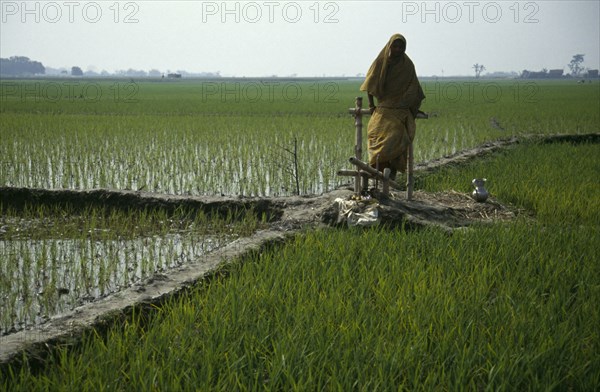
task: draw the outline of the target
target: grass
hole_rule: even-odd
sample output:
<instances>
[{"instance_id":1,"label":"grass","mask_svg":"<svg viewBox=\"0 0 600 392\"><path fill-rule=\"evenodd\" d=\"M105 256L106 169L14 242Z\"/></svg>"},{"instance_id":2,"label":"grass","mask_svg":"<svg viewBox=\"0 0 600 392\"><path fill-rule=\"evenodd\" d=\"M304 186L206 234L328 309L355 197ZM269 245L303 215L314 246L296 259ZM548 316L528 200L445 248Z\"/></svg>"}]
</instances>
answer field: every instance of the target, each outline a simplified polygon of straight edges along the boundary
<instances>
[{"instance_id":1,"label":"grass","mask_svg":"<svg viewBox=\"0 0 600 392\"><path fill-rule=\"evenodd\" d=\"M93 207L78 211L67 205L58 207L28 206L22 211L4 209L0 219L0 227L4 228L0 236L0 296L3 300L0 309L0 335L17 331L42 323L52 317L87 302L94 301L181 265L201 260L203 256L241 236L248 236L265 225L251 210L221 217L183 209L170 213L163 210L118 210L101 207Z\"/></svg>"},{"instance_id":2,"label":"grass","mask_svg":"<svg viewBox=\"0 0 600 392\"><path fill-rule=\"evenodd\" d=\"M532 142L525 145L505 150L494 155L494 159L480 160L463 167L446 167L418 181L416 185L432 191L441 191L451 189L466 193L472 190L471 182L472 178L487 178L486 187L493 195L507 202L534 212L537 218L553 224L569 226L574 225L596 225L600 220L600 184L597 179L600 175L600 167L597 161L598 145L550 144ZM554 158L548 159L548 154Z\"/></svg>"},{"instance_id":3,"label":"grass","mask_svg":"<svg viewBox=\"0 0 600 392\"><path fill-rule=\"evenodd\" d=\"M139 313L105 332L89 331L78 345L59 346L42 369L31 357L1 370L0 390L250 389L283 390L521 389L592 390L600 386L598 336L600 288L597 283L599 246L598 147L594 145L539 145L534 142L495 155L491 158L418 179L417 189L469 191L472 177L488 177L487 187L496 198L531 212L534 217L447 235L438 231L331 230L307 233L289 244L224 268L189 294L171 301L151 314ZM81 189L104 188L141 190L174 194L274 196L293 194L295 187L288 169L290 158L285 149L298 139L300 194L323 193L348 180L335 175L353 151L354 125L346 111L359 93L357 81L184 81L180 82L68 80L0 81L0 186ZM25 215L3 211L2 219L5 238L0 241L0 284L4 329L9 329L16 311L25 323L48 316L61 289L86 296L104 286L106 292L178 261L177 235L198 243L217 223L211 217L195 225L189 217L169 223L159 214L113 216L97 209L78 216L69 211L32 210ZM580 86L572 81L518 81L424 80L426 99L423 109L433 115L428 121L419 121L415 152L417 163L493 140L517 135L598 132L600 92L597 82ZM63 260L78 260L67 267ZM261 88L262 96L250 95Z\"/></svg>"},{"instance_id":4,"label":"grass","mask_svg":"<svg viewBox=\"0 0 600 392\"><path fill-rule=\"evenodd\" d=\"M81 390L360 390L595 390L600 383L599 335L600 267L596 260L600 250L597 201L597 145L523 145L488 159L420 180L426 190L459 188L483 168L491 180L489 190L501 200L510 201L522 208L532 208L536 220L525 217L510 223L500 223L447 234L434 229L414 232L374 230L333 230L308 232L291 243L229 266L188 295L175 299L151 314L138 314L103 334L91 330L78 345L60 347L42 369L25 365L6 368L2 387L12 390L76 389ZM546 184L542 189L524 190L534 183ZM553 168L559 161L561 170Z\"/></svg>"}]
</instances>

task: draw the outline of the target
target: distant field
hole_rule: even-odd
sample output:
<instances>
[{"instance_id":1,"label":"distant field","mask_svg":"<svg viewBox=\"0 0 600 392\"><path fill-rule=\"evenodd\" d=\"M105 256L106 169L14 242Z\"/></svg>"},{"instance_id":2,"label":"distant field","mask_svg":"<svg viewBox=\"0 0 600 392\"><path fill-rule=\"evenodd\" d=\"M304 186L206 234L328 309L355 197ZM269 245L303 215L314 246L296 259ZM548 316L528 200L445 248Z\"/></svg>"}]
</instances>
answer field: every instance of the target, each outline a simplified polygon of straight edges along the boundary
<instances>
[{"instance_id":1,"label":"distant field","mask_svg":"<svg viewBox=\"0 0 600 392\"><path fill-rule=\"evenodd\" d=\"M301 194L323 193L348 180L336 176L354 150L354 127L352 118L346 112L359 94L359 82L339 80L228 80L157 81L57 79L53 80L3 80L0 85L2 139L0 143L0 185L64 189L85 189L100 188L144 190L171 194L272 196L293 194L296 190L291 169L293 156L287 152L297 140L298 175ZM474 146L486 141L522 134L583 133L598 131L600 92L597 81L591 84L577 84L573 81L523 81L429 80L423 83L427 98L422 108L433 116L427 121L419 121L415 150L416 161L424 161Z\"/></svg>"}]
</instances>

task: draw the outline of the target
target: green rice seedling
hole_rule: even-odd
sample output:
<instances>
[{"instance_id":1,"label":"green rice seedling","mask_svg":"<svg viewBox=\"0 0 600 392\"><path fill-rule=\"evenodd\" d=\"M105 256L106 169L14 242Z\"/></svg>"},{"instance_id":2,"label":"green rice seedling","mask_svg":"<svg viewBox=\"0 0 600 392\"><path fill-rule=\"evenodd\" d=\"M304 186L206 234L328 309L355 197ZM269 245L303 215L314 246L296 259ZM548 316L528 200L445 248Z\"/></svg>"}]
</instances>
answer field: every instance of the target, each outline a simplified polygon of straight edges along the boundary
<instances>
[{"instance_id":1,"label":"green rice seedling","mask_svg":"<svg viewBox=\"0 0 600 392\"><path fill-rule=\"evenodd\" d=\"M424 177L418 181L418 186L430 191L438 191L452 189L466 193L471 191L471 179L476 178L487 178L487 187L493 196L535 213L537 218L565 225L593 225L600 220L600 203L597 196L600 192L600 186L596 179L600 174L600 170L594 159L600 152L597 144L574 145L570 144L541 144L532 142L522 144L508 151L495 154L488 159L474 161L464 167L443 169L436 174Z\"/></svg>"},{"instance_id":2,"label":"green rice seedling","mask_svg":"<svg viewBox=\"0 0 600 392\"><path fill-rule=\"evenodd\" d=\"M4 96L0 122L4 133L0 149L5 162L0 168L0 184L15 186L81 189L100 188L128 189L180 194L211 195L280 196L292 194L296 187L278 146L287 146L294 138L298 140L298 169L302 194L327 192L348 180L335 174L354 152L354 129L352 117L345 112L353 104L360 82L335 80L335 98L326 102L316 101L314 82L298 82L297 87L310 92L293 102L278 96L271 102L250 102L246 100L224 104L220 95L202 97L204 80L178 84L139 83L139 102L117 103L103 100L91 103L65 101L49 102L21 101L19 96ZM530 133L577 133L596 132L599 119L596 107L599 99L597 85L578 85L567 82L475 81L424 81L427 98L422 109L432 113L430 120L418 122L415 152L417 162L439 157L495 139ZM463 93L456 98L449 93L461 88Z\"/></svg>"},{"instance_id":3,"label":"green rice seedling","mask_svg":"<svg viewBox=\"0 0 600 392\"><path fill-rule=\"evenodd\" d=\"M78 212L71 207L26 206L23 211L7 209L0 219L0 224L12 227L0 237L0 263L6 282L0 285L0 297L7 299L2 301L2 323L0 329L1 334L35 324L37 315L45 313L41 320L68 310L84 302L97 299L149 278L156 273L199 259L205 254L240 236L251 235L261 224L253 211L240 211L223 218L179 209L170 214L160 210L124 211L111 210L101 207L90 207Z\"/></svg>"},{"instance_id":4,"label":"green rice seedling","mask_svg":"<svg viewBox=\"0 0 600 392\"><path fill-rule=\"evenodd\" d=\"M137 313L124 324L112 327L104 337L92 330L77 347L61 347L38 375L27 366L10 367L2 381L5 387L45 390L51 386L126 389L133 385L164 390L189 387L210 390L235 389L241 385L249 389L387 389L432 390L442 385L448 389L528 389L593 390L600 381L598 353L600 342L598 334L600 289L596 278L600 273L596 255L600 252L597 212L580 213L565 223L542 211L552 205L557 216L565 216L573 207L568 203L557 203L553 192L521 192L524 185L561 176L548 163L559 160L563 171L595 165L596 146L559 144L551 146L521 146L486 160L482 167L494 167L493 159L501 160L504 172L517 174L497 197L502 201L519 195L521 206L536 206L536 218L474 227L449 234L439 230L323 230L304 233L283 247L275 248L226 267L212 279L199 285L192 293L174 299L147 317ZM445 173L441 178L458 187L463 177L472 177L474 167L468 165ZM558 200L579 199L584 205L598 195L582 195L576 187L565 185ZM545 176L520 168L530 152L539 158L538 164L549 169ZM585 184L595 179L596 172L581 169L577 181ZM427 187L441 182L421 179Z\"/></svg>"},{"instance_id":5,"label":"green rice seedling","mask_svg":"<svg viewBox=\"0 0 600 392\"><path fill-rule=\"evenodd\" d=\"M540 223L522 222L456 234L451 239L435 231L412 235L351 232L311 235L281 253L269 254L238 271L249 280L220 281L205 292L162 311L164 330L156 324L148 334L133 321L124 333L112 331L111 346L90 338L89 351L70 357L66 349L39 385L63 381L68 369L74 379L86 373L91 383L125 388L133 384L172 389L183 380L208 389L247 385L276 389L356 388L371 389L388 385L413 389L444 385L482 389L555 388L585 390L599 384L597 353L598 289L590 277L598 276L597 266L590 262L598 252L598 223L596 147L528 146L513 155L512 151L476 165L420 179L423 189L470 191L470 179L485 175L493 196L533 212ZM358 82L339 83L338 102L313 101L223 104L218 95L202 101L202 82L185 84L140 84L139 102L118 103L107 99L89 106L66 99L55 104L2 96L0 185L84 189L99 187L185 194L285 195L293 193L294 186L274 145L285 145L294 138L299 140L300 193L322 193L347 181L335 175L353 149L353 121L345 112L357 94ZM36 269L49 250L52 264L45 308L68 309L75 303L71 295L49 295L62 290L78 295L80 282L101 281L100 267L82 261L82 255L103 252L110 271L105 293L129 285L133 276L150 270L154 256L140 259L140 253L154 253L139 237L159 232L162 239L166 229L148 213L137 226L134 219L104 221L105 212L96 213L93 224L59 219L53 229L27 228L26 221L11 224L0 243L2 267L10 278L3 287L2 332L32 323L37 311L32 288L43 275ZM427 96L423 109L433 114L428 121L419 121L415 148L417 162L445 155L491 140L529 133L577 133L598 132L598 85L578 86L567 81L526 83L512 81L464 86L464 81L447 81L425 88ZM202 216L190 234L163 239L169 261L176 264L219 244L210 237L196 240L193 234L215 232L221 239L229 234L230 224ZM442 95L457 86L473 89L458 99ZM33 385L25 368L18 380L11 376L9 385ZM92 360L100 365L94 369L79 366ZM252 213L247 222L249 230L257 224ZM61 239L53 238L55 227L61 225ZM483 92L500 91L497 101ZM104 374L120 374L119 379L106 380ZM53 215L38 211L40 222ZM15 280L18 290L5 289ZM150 375L147 369L162 369Z\"/></svg>"},{"instance_id":6,"label":"green rice seedling","mask_svg":"<svg viewBox=\"0 0 600 392\"><path fill-rule=\"evenodd\" d=\"M70 367L86 372L86 378L100 383L109 381L101 375L127 362L127 373L119 382L120 388L148 378L147 369L160 369L158 388L170 388L184 373L188 382L202 388L225 388L238 384L284 388L302 385L306 388L332 386L343 389L352 385L405 387L426 389L435 385L493 387L518 384L590 386L596 381L592 365L593 347L581 354L578 337L597 347L592 326L599 316L587 303L598 295L588 275L595 267L570 268L563 262L554 262L551 250L542 251L560 236L540 232L532 237L530 227L497 227L462 233L450 238L437 230L409 234L378 232L374 242L372 232L309 233L287 248L230 270L229 277L163 309L147 330L130 324L122 334L115 328L108 339L90 337L83 349L61 359L45 377L63 377ZM583 303L565 313L573 282L577 282ZM575 248L590 256L592 240L574 242ZM101 368L85 370L85 359L93 355ZM533 260L550 264L541 271ZM337 247L345 245L349 253L340 254ZM584 315L590 318L585 324L579 320ZM347 258L346 254L357 254L357 258ZM548 293L547 284L556 294Z\"/></svg>"}]
</instances>

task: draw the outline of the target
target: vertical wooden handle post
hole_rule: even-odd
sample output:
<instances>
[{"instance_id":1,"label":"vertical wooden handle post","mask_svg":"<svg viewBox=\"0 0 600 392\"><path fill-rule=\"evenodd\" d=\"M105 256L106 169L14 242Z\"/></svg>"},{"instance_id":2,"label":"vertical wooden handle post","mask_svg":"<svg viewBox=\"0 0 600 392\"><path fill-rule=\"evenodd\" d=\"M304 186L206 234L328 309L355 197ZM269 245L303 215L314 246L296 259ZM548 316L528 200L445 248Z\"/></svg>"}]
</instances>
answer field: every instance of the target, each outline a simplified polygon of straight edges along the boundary
<instances>
[{"instance_id":1,"label":"vertical wooden handle post","mask_svg":"<svg viewBox=\"0 0 600 392\"><path fill-rule=\"evenodd\" d=\"M408 147L408 157L407 180L407 200L410 201L412 200L413 191L414 183L413 171L414 165L414 158L413 141L411 141Z\"/></svg>"},{"instance_id":2,"label":"vertical wooden handle post","mask_svg":"<svg viewBox=\"0 0 600 392\"><path fill-rule=\"evenodd\" d=\"M362 119L362 97L356 97L355 106L355 125L356 129L355 144L355 156L358 160L362 160L362 126L363 128ZM358 172L355 178L355 185L354 190L356 194L360 194L362 192L361 181L361 177L360 169L357 169Z\"/></svg>"}]
</instances>

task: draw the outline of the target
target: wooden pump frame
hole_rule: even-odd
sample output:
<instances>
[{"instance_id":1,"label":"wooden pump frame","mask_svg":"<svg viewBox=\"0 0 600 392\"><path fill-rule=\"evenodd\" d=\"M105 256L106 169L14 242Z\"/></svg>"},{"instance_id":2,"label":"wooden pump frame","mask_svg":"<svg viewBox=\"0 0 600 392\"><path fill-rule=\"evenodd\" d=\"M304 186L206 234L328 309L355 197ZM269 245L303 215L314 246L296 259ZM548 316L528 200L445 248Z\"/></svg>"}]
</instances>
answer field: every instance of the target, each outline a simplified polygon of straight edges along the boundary
<instances>
[{"instance_id":1,"label":"wooden pump frame","mask_svg":"<svg viewBox=\"0 0 600 392\"><path fill-rule=\"evenodd\" d=\"M354 186L354 192L359 195L368 188L368 182L369 178L373 178L382 180L383 186L383 193L388 195L390 186L401 191L401 186L390 178L390 169L388 168L381 172L362 161L362 132L363 126L362 117L366 115L371 115L370 109L363 109L363 97L357 97L355 101L355 107L348 109L348 113L353 114L355 121L355 156L350 158L349 162L356 166L356 170L340 170L337 174L343 176L351 176L355 177ZM413 142L411 141L408 147L408 156L406 194L407 200L412 200L414 184L413 169L414 169Z\"/></svg>"}]
</instances>

